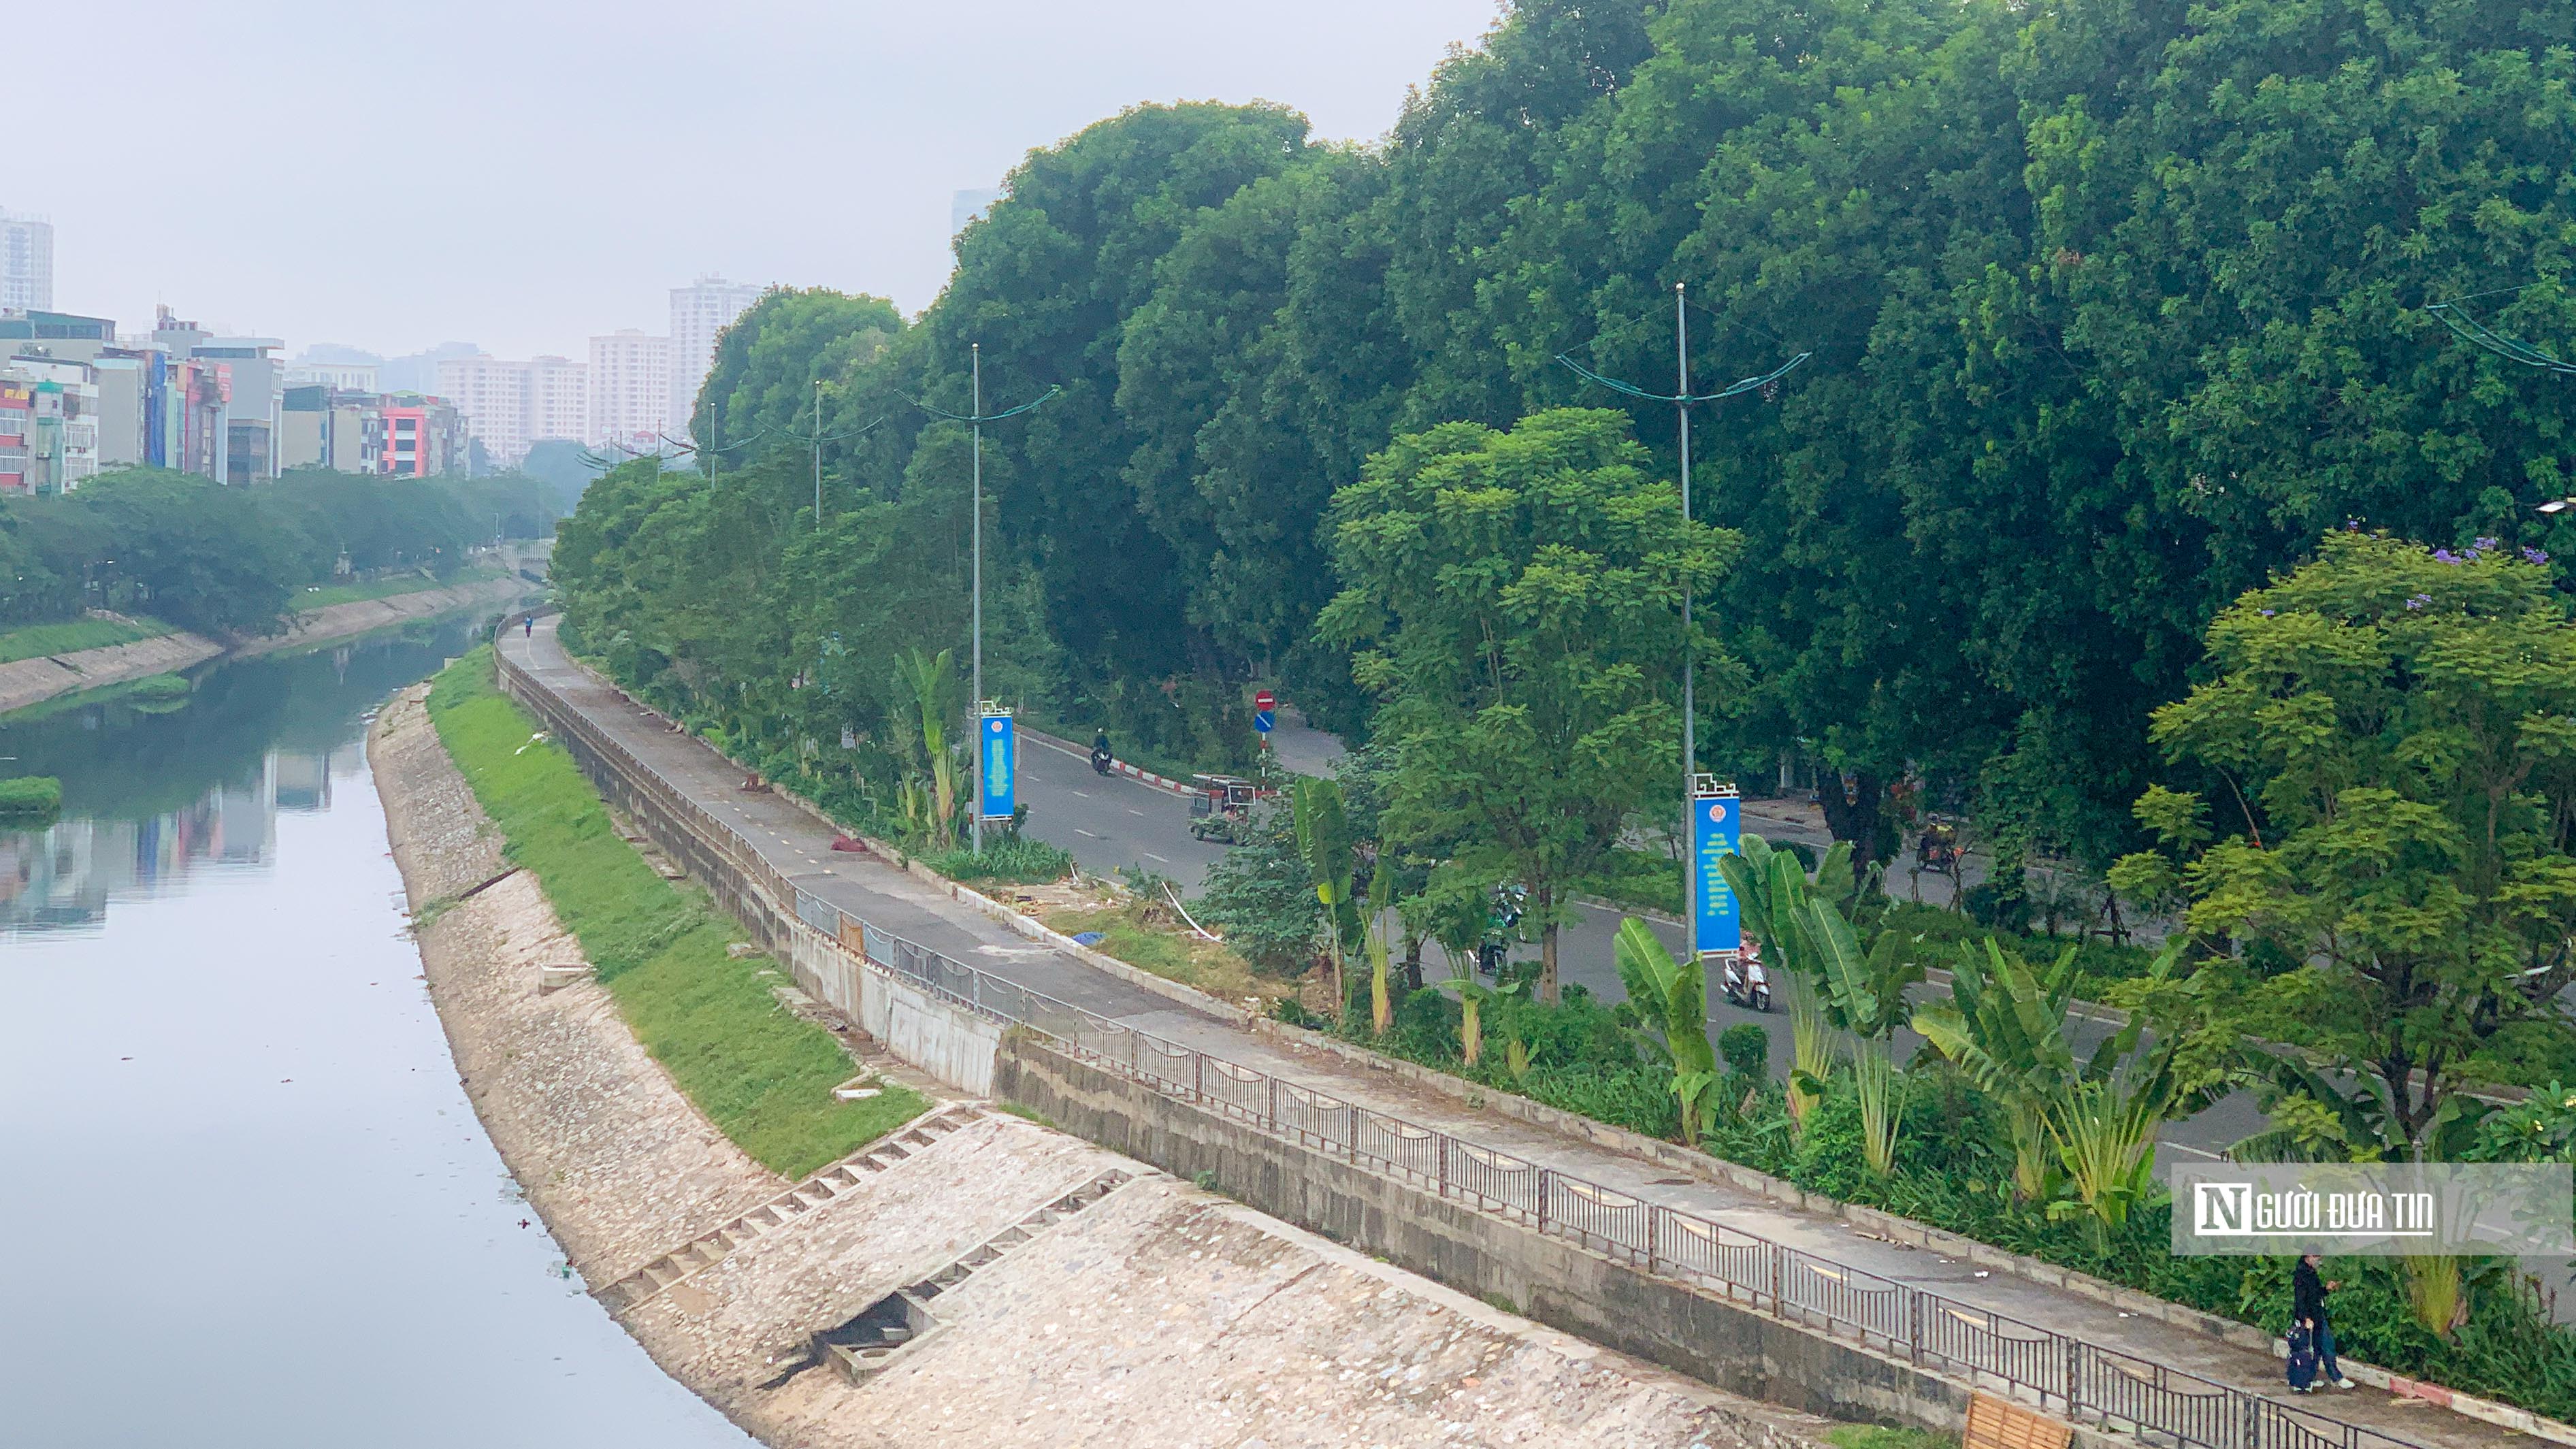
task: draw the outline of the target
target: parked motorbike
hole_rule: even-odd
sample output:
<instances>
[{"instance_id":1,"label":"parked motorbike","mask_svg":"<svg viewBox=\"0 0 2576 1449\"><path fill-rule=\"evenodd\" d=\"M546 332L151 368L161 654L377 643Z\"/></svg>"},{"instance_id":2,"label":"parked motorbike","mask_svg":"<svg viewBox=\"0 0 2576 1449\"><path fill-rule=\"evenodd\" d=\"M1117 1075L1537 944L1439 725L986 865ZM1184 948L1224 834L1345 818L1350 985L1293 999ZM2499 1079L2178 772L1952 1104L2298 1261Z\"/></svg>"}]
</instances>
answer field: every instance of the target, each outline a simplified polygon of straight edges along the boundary
<instances>
[{"instance_id":1,"label":"parked motorbike","mask_svg":"<svg viewBox=\"0 0 2576 1449\"><path fill-rule=\"evenodd\" d=\"M1771 986L1757 947L1748 941L1740 952L1726 963L1722 978L1722 990L1728 1002L1737 1007L1767 1013L1772 1009Z\"/></svg>"}]
</instances>

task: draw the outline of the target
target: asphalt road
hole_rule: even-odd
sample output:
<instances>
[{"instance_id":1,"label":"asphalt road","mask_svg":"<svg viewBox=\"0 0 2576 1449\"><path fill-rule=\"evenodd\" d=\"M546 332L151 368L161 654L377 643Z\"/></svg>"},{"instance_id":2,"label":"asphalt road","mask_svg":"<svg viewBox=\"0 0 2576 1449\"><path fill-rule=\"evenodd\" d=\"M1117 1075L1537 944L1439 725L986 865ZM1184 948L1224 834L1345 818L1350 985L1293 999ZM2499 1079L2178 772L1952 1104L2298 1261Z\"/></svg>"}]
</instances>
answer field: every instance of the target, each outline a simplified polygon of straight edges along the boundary
<instances>
[{"instance_id":1,"label":"asphalt road","mask_svg":"<svg viewBox=\"0 0 2576 1449\"><path fill-rule=\"evenodd\" d=\"M1185 894L1197 892L1208 868L1227 850L1190 837L1187 800L1124 776L1097 776L1086 759L1024 735L1020 761L1021 798L1029 805L1028 834L1071 851L1086 871L1113 878L1122 867L1141 866L1171 877ZM1613 945L1619 912L1582 905L1559 934L1560 982L1581 985L1597 999L1615 1003L1626 998L1615 968ZM2195 1117L2168 1127L2163 1141L2170 1147L2197 1155L2211 1155L2263 1126L2250 1096L2240 1093ZM1712 975L1709 1014L1713 1033L1746 1021L1763 1026L1771 1036L1770 1068L1774 1076L1785 1078L1790 1066L1790 1031L1784 1008L1761 1014L1729 1005ZM1748 827L1771 838L1823 844L1822 833L1794 819L1748 810ZM2110 1029L2099 1022L2079 1017L2072 1031L2080 1051L2089 1051ZM1667 947L1678 952L1685 944L1680 926L1650 922ZM1436 946L1427 948L1426 977L1433 980L1452 974ZM1910 1032L1899 1035L1899 1053L1910 1055L1921 1039ZM1515 948L1515 959L1536 959L1538 946L1529 943Z\"/></svg>"},{"instance_id":2,"label":"asphalt road","mask_svg":"<svg viewBox=\"0 0 2576 1449\"><path fill-rule=\"evenodd\" d=\"M1113 879L1124 867L1139 867L1169 876L1185 894L1197 892L1208 867L1222 857L1227 847L1198 841L1190 835L1187 799L1122 775L1098 775L1086 759L1023 732L1019 754L1019 800L1029 808L1025 834L1070 851L1085 872Z\"/></svg>"}]
</instances>

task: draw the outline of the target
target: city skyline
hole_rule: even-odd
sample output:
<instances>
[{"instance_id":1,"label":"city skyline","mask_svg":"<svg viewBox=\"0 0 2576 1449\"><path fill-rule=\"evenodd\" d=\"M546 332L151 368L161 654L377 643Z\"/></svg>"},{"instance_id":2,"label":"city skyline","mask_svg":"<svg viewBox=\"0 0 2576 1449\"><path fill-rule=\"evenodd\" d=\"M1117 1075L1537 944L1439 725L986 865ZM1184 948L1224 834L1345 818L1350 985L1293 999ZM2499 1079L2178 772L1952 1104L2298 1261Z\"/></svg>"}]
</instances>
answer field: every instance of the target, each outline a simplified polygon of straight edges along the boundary
<instances>
[{"instance_id":1,"label":"city skyline","mask_svg":"<svg viewBox=\"0 0 2576 1449\"><path fill-rule=\"evenodd\" d=\"M1429 0L1399 8L1326 0L1292 11L1140 0L1108 12L1003 0L969 33L944 13L868 0L837 7L753 0L714 23L702 8L642 0L607 19L590 5L467 1L434 10L352 11L307 0L233 11L140 0L103 66L37 66L20 101L33 113L79 118L79 145L29 149L11 166L0 208L51 218L55 309L139 324L159 305L291 343L339 342L392 359L461 338L499 357L585 356L587 338L627 327L659 332L662 292L703 274L884 295L910 315L932 300L951 269L950 220L956 192L995 187L1029 153L1141 102L1268 100L1304 111L1322 138L1379 138L1451 43L1476 41L1494 15L1494 0ZM169 165L167 115L112 103L111 75L223 75L227 144L222 165ZM329 178L372 175L391 143L446 180L395 208L329 202ZM961 105L955 78L970 71L980 82ZM628 177L604 188L575 177Z\"/></svg>"}]
</instances>

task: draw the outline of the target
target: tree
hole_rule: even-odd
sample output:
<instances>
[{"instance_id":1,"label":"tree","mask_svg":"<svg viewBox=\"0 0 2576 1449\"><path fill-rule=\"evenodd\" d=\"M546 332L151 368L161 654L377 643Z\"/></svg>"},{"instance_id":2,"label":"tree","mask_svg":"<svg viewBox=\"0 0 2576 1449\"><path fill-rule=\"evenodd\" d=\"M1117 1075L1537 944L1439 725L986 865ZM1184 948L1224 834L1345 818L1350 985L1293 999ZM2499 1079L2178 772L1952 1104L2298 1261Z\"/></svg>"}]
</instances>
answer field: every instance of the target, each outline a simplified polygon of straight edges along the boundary
<instances>
[{"instance_id":1,"label":"tree","mask_svg":"<svg viewBox=\"0 0 2576 1449\"><path fill-rule=\"evenodd\" d=\"M1301 776L1292 785L1293 816L1299 855L1304 860L1316 901L1321 908L1319 925L1327 946L1335 1016L1340 1017L1347 1008L1345 965L1348 952L1359 947L1365 933L1352 889L1356 859L1338 782Z\"/></svg>"},{"instance_id":2,"label":"tree","mask_svg":"<svg viewBox=\"0 0 2576 1449\"><path fill-rule=\"evenodd\" d=\"M1354 678L1383 699L1377 727L1399 750L1385 824L1392 839L1462 840L1455 858L1488 878L1525 884L1542 941L1541 999L1557 1000L1557 934L1572 884L1604 862L1634 810L1680 792L1679 775L1643 762L1670 759L1676 750L1680 590L1710 586L1733 556L1734 536L1681 517L1676 488L1652 476L1620 413L1569 409L1530 416L1509 432L1456 423L1400 439L1334 499L1331 550L1344 587L1317 622L1322 634L1354 648ZM1710 675L1724 678L1727 666L1705 636L1696 642Z\"/></svg>"},{"instance_id":3,"label":"tree","mask_svg":"<svg viewBox=\"0 0 2576 1449\"><path fill-rule=\"evenodd\" d=\"M2261 944L2286 968L2248 989L2235 1024L2304 1050L2354 1080L2349 1089L2291 1057L2278 1064L2293 1098L2325 1111L2352 1154L2425 1161L2455 1156L2483 1109L2467 1090L2498 1077L2518 1043L2567 1040L2557 994L2576 974L2569 950L2576 912L2576 630L2543 556L2480 546L2454 552L2355 530L2328 534L2316 559L2239 599L2209 627L2206 682L2154 715L2153 737L2173 761L2197 764L2223 784L2220 837L2202 795L2155 787L2136 806L2165 849L2124 858L2114 880L2130 893L2183 895L2191 937L2212 946Z\"/></svg>"},{"instance_id":4,"label":"tree","mask_svg":"<svg viewBox=\"0 0 2576 1449\"><path fill-rule=\"evenodd\" d=\"M1290 805L1276 803L1256 806L1248 841L1229 851L1208 870L1202 890L1200 915L1224 931L1227 945L1258 970L1277 975L1301 975L1313 962L1321 912L1310 872L1300 854Z\"/></svg>"}]
</instances>

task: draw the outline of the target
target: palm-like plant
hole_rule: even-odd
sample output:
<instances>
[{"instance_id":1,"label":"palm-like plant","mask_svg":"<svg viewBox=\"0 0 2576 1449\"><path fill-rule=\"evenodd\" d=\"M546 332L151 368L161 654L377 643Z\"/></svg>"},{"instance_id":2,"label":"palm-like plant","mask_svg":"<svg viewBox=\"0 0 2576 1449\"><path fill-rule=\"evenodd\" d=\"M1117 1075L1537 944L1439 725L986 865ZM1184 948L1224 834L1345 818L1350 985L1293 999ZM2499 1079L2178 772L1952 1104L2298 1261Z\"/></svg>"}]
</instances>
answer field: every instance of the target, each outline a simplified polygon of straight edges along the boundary
<instances>
[{"instance_id":1,"label":"palm-like plant","mask_svg":"<svg viewBox=\"0 0 2576 1449\"><path fill-rule=\"evenodd\" d=\"M1630 1002L1651 1027L1651 1040L1667 1059L1673 1073L1671 1088L1678 1102L1684 1143L1696 1144L1703 1118L1704 1100L1717 1083L1716 1056L1706 1032L1706 986L1703 968L1694 952L1687 964L1677 961L1641 920L1624 917L1614 939L1614 958Z\"/></svg>"},{"instance_id":2,"label":"palm-like plant","mask_svg":"<svg viewBox=\"0 0 2576 1449\"><path fill-rule=\"evenodd\" d=\"M1834 1066L1834 1054L1816 971L1817 952L1805 922L1805 908L1819 898L1834 906L1854 893L1849 844L1838 843L1828 851L1812 883L1794 855L1773 849L1760 834L1743 836L1738 852L1722 857L1718 865L1737 899L1743 929L1761 944L1785 985L1792 1029L1793 1065L1786 1100L1793 1126L1801 1129L1823 1093Z\"/></svg>"},{"instance_id":3,"label":"palm-like plant","mask_svg":"<svg viewBox=\"0 0 2576 1449\"><path fill-rule=\"evenodd\" d=\"M2159 1131L2174 1104L2169 1070L2116 1072L2106 1079L2078 1081L2050 1105L2045 1124L2067 1174L2071 1198L2050 1204L2052 1219L2082 1215L2098 1246L2155 1192L2154 1159Z\"/></svg>"},{"instance_id":4,"label":"palm-like plant","mask_svg":"<svg viewBox=\"0 0 2576 1449\"><path fill-rule=\"evenodd\" d=\"M1483 1046L1482 1011L1486 1005L1505 1001L1518 995L1524 990L1526 983L1516 979L1494 987L1487 987L1468 971L1438 984L1457 993L1462 1004L1460 1035L1462 1057L1466 1065L1472 1067L1481 1059ZM1525 1068L1525 1064L1514 1072L1516 1078Z\"/></svg>"},{"instance_id":5,"label":"palm-like plant","mask_svg":"<svg viewBox=\"0 0 2576 1449\"><path fill-rule=\"evenodd\" d=\"M1880 949L1863 952L1855 930L1831 901L1811 899L1800 909L1826 1022L1850 1036L1855 1080L1862 1117L1864 1156L1871 1170L1882 1178L1892 1172L1895 1143L1902 1124L1903 1098L1893 1057L1893 1035L1911 1016L1905 989L1923 979L1924 969L1892 936L1881 937Z\"/></svg>"},{"instance_id":6,"label":"palm-like plant","mask_svg":"<svg viewBox=\"0 0 2576 1449\"><path fill-rule=\"evenodd\" d=\"M1293 823L1299 850L1324 911L1335 1019L1342 1017L1347 1003L1344 967L1347 949L1362 936L1360 917L1351 892L1356 858L1339 783L1330 779L1302 777L1294 785L1292 797Z\"/></svg>"},{"instance_id":7,"label":"palm-like plant","mask_svg":"<svg viewBox=\"0 0 2576 1449\"><path fill-rule=\"evenodd\" d=\"M2065 1029L2076 986L2077 952L2070 946L2042 978L1990 938L1982 947L1965 947L1955 966L1951 1002L1928 1003L1914 1012L1914 1027L2004 1111L2014 1153L2014 1191L2024 1201L2039 1201L2049 1194L2058 1164L2047 1124L2049 1109L2075 1081L2106 1076L2116 1055L2116 1040L2107 1040L2079 1067Z\"/></svg>"},{"instance_id":8,"label":"palm-like plant","mask_svg":"<svg viewBox=\"0 0 2576 1449\"><path fill-rule=\"evenodd\" d=\"M948 699L953 678L953 651L944 649L935 656L926 656L917 647L897 659L898 678L910 691L919 713L920 737L933 795L930 831L935 849L946 850L952 843L957 808L956 760L947 745Z\"/></svg>"}]
</instances>

